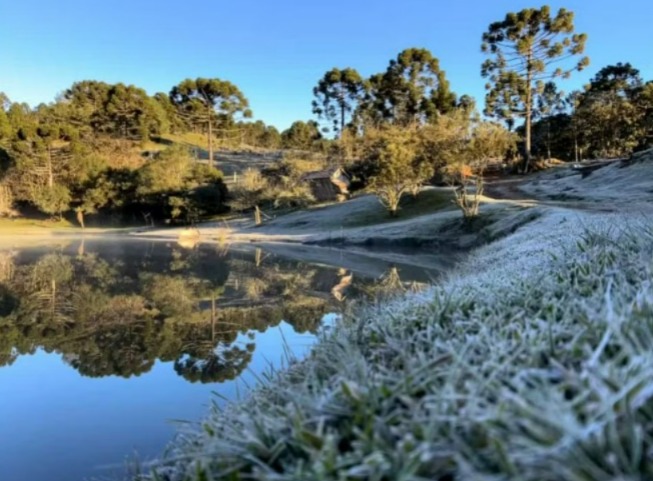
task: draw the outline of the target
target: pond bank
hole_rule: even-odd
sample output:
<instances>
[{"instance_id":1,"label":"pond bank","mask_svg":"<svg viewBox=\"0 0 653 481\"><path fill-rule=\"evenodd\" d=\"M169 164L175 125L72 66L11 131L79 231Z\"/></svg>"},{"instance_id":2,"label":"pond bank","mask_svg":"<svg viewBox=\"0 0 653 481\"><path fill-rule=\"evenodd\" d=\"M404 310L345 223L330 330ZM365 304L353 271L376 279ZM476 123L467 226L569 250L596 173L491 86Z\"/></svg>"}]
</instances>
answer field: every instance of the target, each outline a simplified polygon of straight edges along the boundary
<instances>
[{"instance_id":1,"label":"pond bank","mask_svg":"<svg viewBox=\"0 0 653 481\"><path fill-rule=\"evenodd\" d=\"M620 435L647 431L653 399L653 361L653 291L651 287L653 235L638 216L547 210L522 228L476 251L452 275L428 292L366 308L324 333L308 358L291 366L257 388L244 400L209 415L201 430L183 432L153 469L157 472L140 478L173 481L209 479L343 479L473 479L566 480L652 477L653 471L647 457L653 447L649 437Z\"/></svg>"},{"instance_id":2,"label":"pond bank","mask_svg":"<svg viewBox=\"0 0 653 481\"><path fill-rule=\"evenodd\" d=\"M314 212L310 210L289 214L257 227L248 219L239 219L226 223L203 223L191 228L153 229L131 233L134 237L176 240L186 243L289 243L328 246L348 246L410 248L433 247L454 250L469 250L514 231L540 215L541 208L534 203L498 200L484 197L480 217L466 221L458 209L448 207L428 213L405 218L388 219L376 224L349 227L336 227L333 222L334 210L347 209L347 203L337 205ZM376 201L367 196L350 202L356 203ZM356 204L352 208L361 208Z\"/></svg>"}]
</instances>

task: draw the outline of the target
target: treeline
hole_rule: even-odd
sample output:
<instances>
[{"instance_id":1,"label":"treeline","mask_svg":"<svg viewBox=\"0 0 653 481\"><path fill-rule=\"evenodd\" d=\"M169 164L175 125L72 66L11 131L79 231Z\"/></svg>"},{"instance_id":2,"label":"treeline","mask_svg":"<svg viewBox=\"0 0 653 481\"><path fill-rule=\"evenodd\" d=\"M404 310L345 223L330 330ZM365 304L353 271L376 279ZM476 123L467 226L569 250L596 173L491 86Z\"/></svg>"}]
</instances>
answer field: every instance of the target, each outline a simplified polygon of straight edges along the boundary
<instances>
[{"instance_id":1,"label":"treeline","mask_svg":"<svg viewBox=\"0 0 653 481\"><path fill-rule=\"evenodd\" d=\"M534 152L538 157L577 161L588 158L611 158L626 157L635 151L647 149L653 145L653 81L645 82L637 69L627 62L603 67L582 91L575 91L565 95L551 83L544 85L539 101L538 118L533 126ZM518 131L523 134L524 128L519 127Z\"/></svg>"},{"instance_id":2,"label":"treeline","mask_svg":"<svg viewBox=\"0 0 653 481\"><path fill-rule=\"evenodd\" d=\"M555 16L547 6L537 9L527 9L507 15L504 20L492 23L482 37L481 50L489 57L481 66L481 76L487 79L484 112L486 117L501 122L508 130L518 133L519 153L525 160L554 157L567 161L594 158L620 157L653 146L653 80L644 80L637 69L627 62L603 67L582 90L566 93L558 89L557 81L588 67L590 58L583 56L587 35L574 32L573 12L561 8ZM322 122L324 130L330 131L345 139L349 136L363 137L366 132L388 126L421 126L437 124L442 117L465 111L472 117L476 115L474 99L467 95L456 96L438 60L428 49L406 49L390 62L386 70L365 78L354 67L334 68L326 72L314 89L313 111Z\"/></svg>"},{"instance_id":3,"label":"treeline","mask_svg":"<svg viewBox=\"0 0 653 481\"><path fill-rule=\"evenodd\" d=\"M407 191L417 195L420 186L437 178L455 185L456 201L467 217L476 215L483 186L483 174L491 165L527 172L535 161L555 158L567 161L595 158L621 157L653 146L653 81L645 81L632 65L619 63L602 68L584 89L566 94L558 89L558 81L586 68L591 61L584 54L587 34L575 32L573 13L563 8L555 13L546 6L507 14L503 20L491 23L482 37L481 48L488 58L481 66L481 76L487 79L484 113L485 119L480 116L472 97L454 94L438 59L425 49L406 49L390 62L385 71L365 78L354 68L334 68L326 72L314 89L313 111L322 122L324 129L336 133L340 141L332 146L351 172L386 205L391 214L396 213L402 197Z\"/></svg>"},{"instance_id":4,"label":"treeline","mask_svg":"<svg viewBox=\"0 0 653 481\"><path fill-rule=\"evenodd\" d=\"M0 97L0 213L9 213L14 206L59 216L74 212L82 225L85 215L99 213L123 221L192 222L226 210L227 191L213 162L216 146L250 146L269 149L288 149L321 152L327 165L345 165L360 185L380 195L392 213L405 191L417 192L420 185L438 178L458 185L479 179L489 164L509 164L526 173L537 159L581 160L587 158L621 157L653 145L653 81L643 79L636 68L626 62L605 66L582 91L560 92L557 82L590 65L584 53L587 35L575 31L573 13L563 8L554 14L547 6L507 14L503 20L491 23L482 37L481 48L488 58L480 67L487 91L482 118L472 97L454 93L438 59L427 49L413 48L400 52L383 71L364 78L355 68L335 68L325 73L314 88L313 111L319 121L297 121L283 133L261 121L250 122L249 101L236 85L222 79L186 79L167 92L151 96L138 87L92 81L76 82L52 103L34 108ZM302 172L287 165L277 169L273 189L263 189L252 175L257 191L273 192L262 200L272 203L286 191L291 192L287 204L302 204L306 198ZM250 208L260 200L241 189L237 205L252 197ZM203 147L190 152L178 146L185 143Z\"/></svg>"},{"instance_id":5,"label":"treeline","mask_svg":"<svg viewBox=\"0 0 653 481\"><path fill-rule=\"evenodd\" d=\"M323 140L315 122L296 122L285 133L263 123L245 121L251 116L248 101L238 88L229 82L216 79L184 80L169 92L150 96L142 89L129 85L89 81L77 82L59 96L55 102L31 108L26 104L11 102L4 94L0 94L0 215L36 212L50 216L74 215L81 225L88 214L100 214L104 223L192 222L225 211L227 192L220 172L207 159L214 158L215 141L222 146L248 146L269 149L291 148L310 149ZM193 139L200 138L206 151L184 148L188 136Z\"/></svg>"}]
</instances>

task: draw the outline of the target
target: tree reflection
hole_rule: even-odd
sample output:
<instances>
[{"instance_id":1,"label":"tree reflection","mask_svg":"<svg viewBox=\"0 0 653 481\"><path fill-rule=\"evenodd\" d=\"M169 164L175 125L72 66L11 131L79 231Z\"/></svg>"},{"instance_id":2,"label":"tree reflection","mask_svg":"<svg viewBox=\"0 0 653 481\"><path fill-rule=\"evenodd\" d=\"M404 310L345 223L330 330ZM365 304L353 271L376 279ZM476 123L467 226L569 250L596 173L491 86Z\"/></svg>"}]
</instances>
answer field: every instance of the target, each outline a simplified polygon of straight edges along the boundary
<instances>
[{"instance_id":1,"label":"tree reflection","mask_svg":"<svg viewBox=\"0 0 653 481\"><path fill-rule=\"evenodd\" d=\"M88 241L67 251L64 247L51 251L0 252L0 366L9 366L20 356L34 353L38 349L61 355L64 361L82 375L92 377L115 376L130 377L148 373L157 361L170 363L175 372L190 382L222 382L239 376L251 361L255 348L255 335L285 320L299 332L314 332L327 312L333 309L330 288L338 282L337 271L320 269L305 264L273 261L260 252L223 254L202 246L186 249L177 246L153 245L143 243L100 245Z\"/></svg>"},{"instance_id":2,"label":"tree reflection","mask_svg":"<svg viewBox=\"0 0 653 481\"><path fill-rule=\"evenodd\" d=\"M204 383L213 382L222 382L238 377L250 362L255 347L255 343L247 343L244 348L234 345L227 347L221 344L211 350L211 352L199 352L199 357L189 354L179 359L174 362L174 368L176 372L190 382L200 382Z\"/></svg>"}]
</instances>

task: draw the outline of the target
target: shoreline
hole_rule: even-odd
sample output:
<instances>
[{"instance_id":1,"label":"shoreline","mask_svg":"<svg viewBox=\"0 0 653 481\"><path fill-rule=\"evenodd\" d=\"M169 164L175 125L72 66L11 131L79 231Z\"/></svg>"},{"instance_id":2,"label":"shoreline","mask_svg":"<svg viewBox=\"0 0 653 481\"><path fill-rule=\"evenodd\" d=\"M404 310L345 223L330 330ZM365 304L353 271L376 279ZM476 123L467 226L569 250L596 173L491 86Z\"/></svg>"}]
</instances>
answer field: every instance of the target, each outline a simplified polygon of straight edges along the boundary
<instances>
[{"instance_id":1,"label":"shoreline","mask_svg":"<svg viewBox=\"0 0 653 481\"><path fill-rule=\"evenodd\" d=\"M540 480L543 466L556 470L556 479L574 479L586 468L575 454L598 433L609 433L613 425L618 429L640 429L647 418L637 395L649 402L652 393L633 394L617 406L601 394L605 375L628 387L639 378L633 363L647 355L646 382L653 382L653 351L622 336L611 341L639 357L613 364L603 354L603 338L618 325L641 330L653 340L653 326L639 324L630 307L636 298L653 304L649 283L653 266L642 266L641 259L650 257L653 240L637 214L609 214L548 209L526 226L475 250L453 273L426 292L404 296L388 303L368 306L322 334L312 353L253 389L246 398L210 414L199 430L184 430L170 446L162 459L148 466L156 475L143 473L139 479L186 480L229 474L234 480L255 473L273 473L276 480L334 478L344 470L353 469L369 478L397 479L400 473L426 480L464 474L464 479L480 479L497 473L492 467L502 459L521 477L509 476L505 479ZM582 396L593 396L598 402L579 405L561 395L570 386ZM523 422L547 430L545 442L540 431L524 431ZM585 419L595 420L586 438L580 434ZM598 449L593 461L599 464L609 451ZM643 438L638 448L643 454L652 447ZM604 465L606 477L622 473ZM493 439L486 445L477 446L479 437Z\"/></svg>"},{"instance_id":2,"label":"shoreline","mask_svg":"<svg viewBox=\"0 0 653 481\"><path fill-rule=\"evenodd\" d=\"M641 203L629 206L626 188L608 212L591 184L580 183L577 194L584 194L589 208L541 204L505 212L486 227L486 242L428 290L365 306L323 332L306 359L289 361L287 366L254 387L245 398L211 411L200 427L183 429L158 461L142 466L136 480L184 481L216 478L296 480L305 479L377 479L517 479L521 481L650 478L651 438L632 434L648 432L653 395L653 333L653 290L650 280L653 276L653 236L648 219L653 210L650 195L641 190ZM607 194L614 195L614 188L600 173L591 182L605 182ZM557 195L557 184L545 184L548 192ZM607 167L605 172L613 176L617 167Z\"/></svg>"}]
</instances>

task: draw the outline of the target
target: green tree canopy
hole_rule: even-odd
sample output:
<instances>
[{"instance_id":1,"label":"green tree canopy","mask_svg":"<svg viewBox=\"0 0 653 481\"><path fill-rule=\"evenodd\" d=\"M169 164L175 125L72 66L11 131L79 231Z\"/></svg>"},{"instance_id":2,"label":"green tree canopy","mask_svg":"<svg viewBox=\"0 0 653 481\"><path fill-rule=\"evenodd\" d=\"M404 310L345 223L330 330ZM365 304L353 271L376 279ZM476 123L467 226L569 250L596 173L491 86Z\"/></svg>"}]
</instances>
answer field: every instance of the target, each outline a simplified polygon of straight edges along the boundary
<instances>
[{"instance_id":1,"label":"green tree canopy","mask_svg":"<svg viewBox=\"0 0 653 481\"><path fill-rule=\"evenodd\" d=\"M104 82L91 80L86 80L75 83L63 93L62 98L63 102L67 105L68 109L67 117L69 122L81 130L91 131L96 130L101 130L103 123L103 118L104 106L108 98L111 85Z\"/></svg>"},{"instance_id":2,"label":"green tree canopy","mask_svg":"<svg viewBox=\"0 0 653 481\"><path fill-rule=\"evenodd\" d=\"M102 122L101 128L116 136L128 139L148 140L151 134L158 134L162 132L162 127L165 123L165 114L161 111L144 90L131 85L126 85L119 83L109 89L103 108Z\"/></svg>"},{"instance_id":3,"label":"green tree canopy","mask_svg":"<svg viewBox=\"0 0 653 481\"><path fill-rule=\"evenodd\" d=\"M282 132L281 136L282 140L282 146L287 149L313 150L317 144L322 138L317 122L313 121L303 122L305 121L297 121L292 124L290 128Z\"/></svg>"},{"instance_id":4,"label":"green tree canopy","mask_svg":"<svg viewBox=\"0 0 653 481\"><path fill-rule=\"evenodd\" d=\"M0 144L9 140L12 134L13 130L6 111L7 111L11 104L8 97L2 92L0 92Z\"/></svg>"},{"instance_id":5,"label":"green tree canopy","mask_svg":"<svg viewBox=\"0 0 653 481\"><path fill-rule=\"evenodd\" d=\"M642 148L648 148L653 146L653 80L648 82L639 90L636 101L642 112L642 116L641 123L644 134L639 147Z\"/></svg>"},{"instance_id":6,"label":"green tree canopy","mask_svg":"<svg viewBox=\"0 0 653 481\"><path fill-rule=\"evenodd\" d=\"M251 117L248 101L240 90L231 82L218 79L197 78L197 79L186 79L172 89L170 93L170 98L173 104L177 106L180 113L190 124L206 126L208 143L209 159L213 160L213 128L216 122L216 117L221 116L232 120L236 114L240 114L244 117Z\"/></svg>"},{"instance_id":7,"label":"green tree canopy","mask_svg":"<svg viewBox=\"0 0 653 481\"><path fill-rule=\"evenodd\" d=\"M602 68L579 95L575 115L583 126L583 135L589 155L597 157L617 157L627 155L635 149L646 135L643 120L646 111L639 102L644 83L638 70L628 63L619 63Z\"/></svg>"},{"instance_id":8,"label":"green tree canopy","mask_svg":"<svg viewBox=\"0 0 653 481\"><path fill-rule=\"evenodd\" d=\"M523 118L525 122L525 171L528 168L531 156L531 131L534 115L537 111L536 96L543 91L545 83L559 77L567 77L575 70L581 70L589 64L589 57L575 58L583 53L587 35L574 33L574 13L565 9L560 9L556 15L552 16L548 5L539 9L529 8L513 13L507 14L504 20L492 23L483 35L482 51L490 56L482 65L481 73L483 77L488 78L485 113L506 121L509 126L513 125L516 118Z\"/></svg>"},{"instance_id":9,"label":"green tree canopy","mask_svg":"<svg viewBox=\"0 0 653 481\"><path fill-rule=\"evenodd\" d=\"M375 131L368 132L364 152L365 161L372 166L369 187L392 216L396 216L399 208L400 201L404 194L410 191L416 192L422 184L431 178L434 173L433 165L422 153L422 131L417 126L405 127L389 125Z\"/></svg>"},{"instance_id":10,"label":"green tree canopy","mask_svg":"<svg viewBox=\"0 0 653 481\"><path fill-rule=\"evenodd\" d=\"M456 95L450 91L450 86L445 73L440 67L439 60L427 49L410 48L399 53L396 59L391 60L385 73L373 75L369 80L369 93L359 114L369 123L378 124L381 120L402 125L413 123L431 122L439 115L449 112L456 107Z\"/></svg>"},{"instance_id":11,"label":"green tree canopy","mask_svg":"<svg viewBox=\"0 0 653 481\"><path fill-rule=\"evenodd\" d=\"M313 102L313 113L329 122L332 126L333 130L341 135L356 108L363 98L368 85L356 70L351 68L340 69L334 68L324 74L313 91L315 98Z\"/></svg>"}]
</instances>

